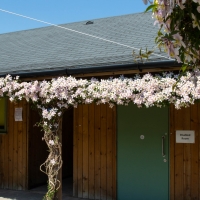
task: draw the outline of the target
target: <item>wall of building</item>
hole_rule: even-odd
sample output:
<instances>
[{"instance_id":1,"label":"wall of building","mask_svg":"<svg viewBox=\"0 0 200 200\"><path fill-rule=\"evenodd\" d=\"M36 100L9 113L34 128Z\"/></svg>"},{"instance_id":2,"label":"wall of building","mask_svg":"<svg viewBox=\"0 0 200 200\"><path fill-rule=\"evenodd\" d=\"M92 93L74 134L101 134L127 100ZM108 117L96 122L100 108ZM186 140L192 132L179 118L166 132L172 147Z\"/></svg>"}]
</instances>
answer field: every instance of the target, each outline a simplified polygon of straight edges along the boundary
<instances>
[{"instance_id":1,"label":"wall of building","mask_svg":"<svg viewBox=\"0 0 200 200\"><path fill-rule=\"evenodd\" d=\"M112 200L116 199L116 108L111 109L108 105L98 105L92 104L90 105L81 105L74 109L74 152L73 171L74 169L73 180L74 183L73 188L74 196L85 198L96 199L103 199Z\"/></svg>"},{"instance_id":2,"label":"wall of building","mask_svg":"<svg viewBox=\"0 0 200 200\"><path fill-rule=\"evenodd\" d=\"M191 199L195 200L200 199L200 166L199 162L200 156L200 139L199 135L200 125L200 104L195 104L190 107L177 110L171 105L170 112L170 170L170 200L183 199ZM185 143L187 144L180 143L176 143L176 130L195 130L195 143Z\"/></svg>"},{"instance_id":3,"label":"wall of building","mask_svg":"<svg viewBox=\"0 0 200 200\"><path fill-rule=\"evenodd\" d=\"M8 102L8 118L7 120L8 130L7 134L0 134L0 188L9 189L20 190L24 190L28 188L27 177L27 130L28 106L26 101L22 101L18 103L12 103ZM23 121L15 121L14 117L15 109L20 107L23 108Z\"/></svg>"},{"instance_id":4,"label":"wall of building","mask_svg":"<svg viewBox=\"0 0 200 200\"><path fill-rule=\"evenodd\" d=\"M74 132L73 145L74 159L73 163L74 191L75 196L88 198L115 199L116 191L116 141L116 113L116 108L111 109L106 105L97 106L92 104L79 106L74 111ZM199 161L200 157L200 139L199 135L200 123L200 104L195 104L188 108L184 108L176 111L172 105L170 108L170 181L170 199L200 199L200 189L199 185L200 169ZM29 109L26 100L18 103L12 103L8 102L8 130L7 134L0 134L0 188L8 189L23 190L28 189L28 141L28 136L27 132L29 121ZM175 142L175 134L176 130L195 130L195 144L183 144ZM14 119L15 108L23 107L23 121L16 122ZM32 134L36 133L31 128Z\"/></svg>"}]
</instances>

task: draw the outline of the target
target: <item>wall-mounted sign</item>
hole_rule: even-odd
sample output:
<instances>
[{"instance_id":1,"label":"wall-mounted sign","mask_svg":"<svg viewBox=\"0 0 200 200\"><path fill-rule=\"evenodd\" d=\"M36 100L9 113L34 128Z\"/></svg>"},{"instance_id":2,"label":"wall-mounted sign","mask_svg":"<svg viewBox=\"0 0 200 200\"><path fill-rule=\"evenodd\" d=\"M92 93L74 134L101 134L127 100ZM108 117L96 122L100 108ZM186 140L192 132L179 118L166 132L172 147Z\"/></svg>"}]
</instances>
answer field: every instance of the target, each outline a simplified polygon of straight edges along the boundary
<instances>
[{"instance_id":1,"label":"wall-mounted sign","mask_svg":"<svg viewBox=\"0 0 200 200\"><path fill-rule=\"evenodd\" d=\"M176 133L176 143L195 143L195 132L191 130L177 130Z\"/></svg>"},{"instance_id":2,"label":"wall-mounted sign","mask_svg":"<svg viewBox=\"0 0 200 200\"><path fill-rule=\"evenodd\" d=\"M22 108L15 108L15 121L22 121Z\"/></svg>"}]
</instances>

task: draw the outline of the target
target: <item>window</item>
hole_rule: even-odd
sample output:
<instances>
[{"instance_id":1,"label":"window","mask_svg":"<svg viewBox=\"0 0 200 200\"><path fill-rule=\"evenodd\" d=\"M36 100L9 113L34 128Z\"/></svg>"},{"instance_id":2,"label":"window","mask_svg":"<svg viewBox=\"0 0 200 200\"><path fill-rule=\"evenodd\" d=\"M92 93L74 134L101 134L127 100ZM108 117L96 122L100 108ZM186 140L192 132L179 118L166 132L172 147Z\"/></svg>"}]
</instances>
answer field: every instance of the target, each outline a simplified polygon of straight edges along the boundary
<instances>
[{"instance_id":1,"label":"window","mask_svg":"<svg viewBox=\"0 0 200 200\"><path fill-rule=\"evenodd\" d=\"M7 125L6 123L7 119L6 121L7 115L7 103L6 98L0 98L0 133L6 133L7 131Z\"/></svg>"}]
</instances>

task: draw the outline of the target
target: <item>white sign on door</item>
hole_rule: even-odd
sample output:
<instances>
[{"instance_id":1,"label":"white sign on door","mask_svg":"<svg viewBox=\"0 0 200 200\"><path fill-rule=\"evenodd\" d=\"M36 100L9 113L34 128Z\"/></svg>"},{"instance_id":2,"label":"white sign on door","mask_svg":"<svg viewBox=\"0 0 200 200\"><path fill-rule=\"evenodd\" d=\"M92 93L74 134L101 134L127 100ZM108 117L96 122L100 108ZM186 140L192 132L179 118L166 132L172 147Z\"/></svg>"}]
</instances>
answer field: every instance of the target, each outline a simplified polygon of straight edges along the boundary
<instances>
[{"instance_id":1,"label":"white sign on door","mask_svg":"<svg viewBox=\"0 0 200 200\"><path fill-rule=\"evenodd\" d=\"M191 130L177 130L176 133L176 143L195 143L195 132Z\"/></svg>"}]
</instances>

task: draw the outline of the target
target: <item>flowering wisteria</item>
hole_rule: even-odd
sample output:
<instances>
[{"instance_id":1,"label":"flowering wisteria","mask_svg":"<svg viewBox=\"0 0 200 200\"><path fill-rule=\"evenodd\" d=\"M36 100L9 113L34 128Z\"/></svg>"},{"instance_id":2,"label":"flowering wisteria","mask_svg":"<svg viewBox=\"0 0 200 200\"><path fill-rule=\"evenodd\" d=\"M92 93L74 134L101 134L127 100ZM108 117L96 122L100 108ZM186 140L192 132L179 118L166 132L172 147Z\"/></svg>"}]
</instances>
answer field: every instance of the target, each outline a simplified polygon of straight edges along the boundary
<instances>
[{"instance_id":1,"label":"flowering wisteria","mask_svg":"<svg viewBox=\"0 0 200 200\"><path fill-rule=\"evenodd\" d=\"M161 27L156 38L156 42L159 48L163 48L168 53L169 57L175 58L179 62L184 64L182 69L184 70L190 67L195 68L199 67L199 63L200 59L199 60L200 39L199 35L200 35L200 0L155 0L152 2L145 0L142 1L146 4L150 2L151 5L146 10L152 10L155 20L155 24L157 24Z\"/></svg>"}]
</instances>

